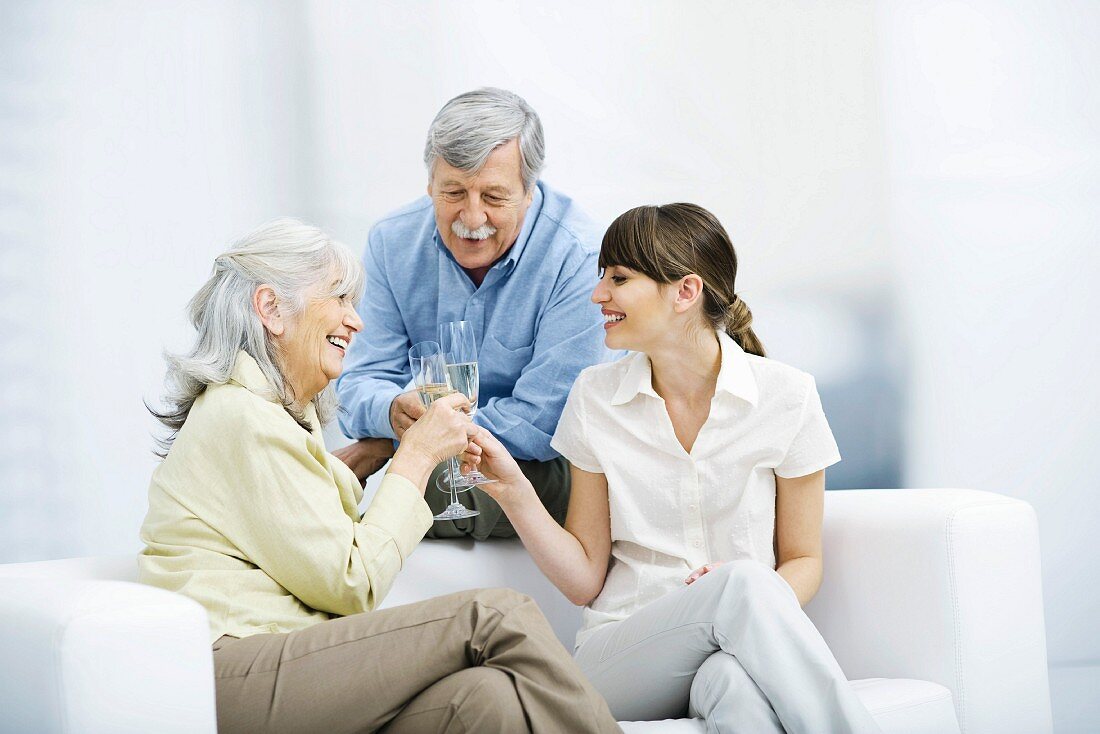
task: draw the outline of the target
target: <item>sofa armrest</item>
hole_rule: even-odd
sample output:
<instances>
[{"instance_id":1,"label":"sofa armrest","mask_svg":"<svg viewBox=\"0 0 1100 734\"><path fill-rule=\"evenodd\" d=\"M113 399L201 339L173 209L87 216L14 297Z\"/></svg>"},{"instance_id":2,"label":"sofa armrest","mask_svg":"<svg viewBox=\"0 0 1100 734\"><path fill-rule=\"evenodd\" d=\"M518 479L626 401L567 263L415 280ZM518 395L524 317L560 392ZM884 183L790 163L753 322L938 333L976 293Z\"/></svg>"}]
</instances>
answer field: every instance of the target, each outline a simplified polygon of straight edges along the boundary
<instances>
[{"instance_id":1,"label":"sofa armrest","mask_svg":"<svg viewBox=\"0 0 1100 734\"><path fill-rule=\"evenodd\" d=\"M824 582L818 595L806 608L850 679L875 677L912 678L936 682L952 690L962 733L1052 731L1041 584L1038 533L1034 511L1028 503L987 492L951 489L908 490L853 490L827 493L824 532Z\"/></svg>"},{"instance_id":2,"label":"sofa armrest","mask_svg":"<svg viewBox=\"0 0 1100 734\"><path fill-rule=\"evenodd\" d=\"M0 578L0 732L106 732L216 732L213 667L207 617L202 607L188 598L162 590L121 581L89 581L49 578Z\"/></svg>"}]
</instances>

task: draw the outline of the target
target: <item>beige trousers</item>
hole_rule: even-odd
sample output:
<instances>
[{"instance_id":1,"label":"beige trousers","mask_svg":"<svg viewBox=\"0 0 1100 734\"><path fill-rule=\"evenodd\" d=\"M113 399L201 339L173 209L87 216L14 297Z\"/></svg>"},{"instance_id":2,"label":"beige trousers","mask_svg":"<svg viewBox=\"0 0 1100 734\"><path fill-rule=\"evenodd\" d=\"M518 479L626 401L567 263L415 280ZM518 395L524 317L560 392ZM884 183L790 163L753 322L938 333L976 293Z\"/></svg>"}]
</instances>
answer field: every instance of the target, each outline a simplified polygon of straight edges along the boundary
<instances>
[{"instance_id":1,"label":"beige trousers","mask_svg":"<svg viewBox=\"0 0 1100 734\"><path fill-rule=\"evenodd\" d=\"M221 734L240 732L381 732L396 734L443 732L620 732L603 699L585 679L533 600L510 589L483 589L454 594L414 604L334 619L290 634L262 634L240 639L226 636L214 643L218 729Z\"/></svg>"}]
</instances>

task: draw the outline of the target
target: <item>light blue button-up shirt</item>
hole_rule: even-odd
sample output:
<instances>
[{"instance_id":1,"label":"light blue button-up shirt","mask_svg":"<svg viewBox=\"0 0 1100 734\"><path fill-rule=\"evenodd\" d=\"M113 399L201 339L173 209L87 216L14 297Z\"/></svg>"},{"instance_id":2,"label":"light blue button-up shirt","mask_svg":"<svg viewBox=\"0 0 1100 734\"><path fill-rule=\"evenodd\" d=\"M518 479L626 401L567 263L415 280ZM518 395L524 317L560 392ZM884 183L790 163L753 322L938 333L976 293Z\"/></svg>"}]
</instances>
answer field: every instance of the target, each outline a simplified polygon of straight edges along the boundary
<instances>
[{"instance_id":1,"label":"light blue button-up shirt","mask_svg":"<svg viewBox=\"0 0 1100 734\"><path fill-rule=\"evenodd\" d=\"M340 426L348 437L395 437L389 418L390 403L412 381L407 352L413 343L438 340L439 323L460 320L472 321L479 346L480 388L476 421L497 436L515 458L546 461L559 455L549 446L570 389L581 369L612 357L603 344L603 316L589 297L597 281L597 257L603 231L568 198L539 181L517 242L493 265L478 288L453 258L437 231L432 200L425 196L383 219L371 229L364 258L367 286L358 310L365 326L353 341L336 388L341 405Z\"/></svg>"}]
</instances>

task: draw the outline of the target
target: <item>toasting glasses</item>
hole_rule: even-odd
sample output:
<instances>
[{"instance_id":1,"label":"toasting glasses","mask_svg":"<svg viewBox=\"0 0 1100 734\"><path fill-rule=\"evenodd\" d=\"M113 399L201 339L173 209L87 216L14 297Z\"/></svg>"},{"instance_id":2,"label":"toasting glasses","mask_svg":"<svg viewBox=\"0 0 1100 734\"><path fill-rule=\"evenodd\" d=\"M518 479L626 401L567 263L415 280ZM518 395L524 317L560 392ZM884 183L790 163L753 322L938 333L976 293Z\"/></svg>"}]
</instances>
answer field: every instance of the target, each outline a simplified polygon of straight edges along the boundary
<instances>
[{"instance_id":1,"label":"toasting glasses","mask_svg":"<svg viewBox=\"0 0 1100 734\"><path fill-rule=\"evenodd\" d=\"M465 321L442 323L439 328L441 350L445 359L446 371L452 388L462 393L469 399L471 407L470 414L471 418L476 414L479 390L478 353L476 341L472 323ZM451 469L441 474L437 479L437 488L446 492L445 486L464 490L472 487L496 482L474 469L464 476L456 470L456 465L452 464Z\"/></svg>"},{"instance_id":2,"label":"toasting glasses","mask_svg":"<svg viewBox=\"0 0 1100 734\"><path fill-rule=\"evenodd\" d=\"M409 352L409 359L414 383L421 401L426 408L437 399L456 392L449 381L446 364L438 342L422 342L414 345ZM457 492L466 490L475 485L443 487L437 484L439 489L450 494L452 502L438 515L434 516L434 520L453 520L471 517L481 514L477 511L468 509L458 502ZM449 468L447 472L461 477L456 457L451 457L448 461Z\"/></svg>"}]
</instances>

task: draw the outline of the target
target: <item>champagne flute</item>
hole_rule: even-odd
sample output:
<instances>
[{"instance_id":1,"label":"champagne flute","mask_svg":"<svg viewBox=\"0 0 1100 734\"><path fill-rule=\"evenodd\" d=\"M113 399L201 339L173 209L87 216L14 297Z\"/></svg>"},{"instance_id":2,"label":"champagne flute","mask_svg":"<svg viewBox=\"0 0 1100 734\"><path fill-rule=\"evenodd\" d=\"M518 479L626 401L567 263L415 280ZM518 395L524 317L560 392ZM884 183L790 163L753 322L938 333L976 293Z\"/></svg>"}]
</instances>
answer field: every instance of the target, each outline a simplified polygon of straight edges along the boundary
<instances>
[{"instance_id":1,"label":"champagne flute","mask_svg":"<svg viewBox=\"0 0 1100 734\"><path fill-rule=\"evenodd\" d=\"M412 346L409 352L409 358L414 383L421 401L428 408L435 400L455 392L448 380L445 362L438 343L432 342L421 342ZM458 487L453 487L449 490L451 502L440 514L434 516L434 520L451 520L467 518L481 514L477 511L468 509L458 502ZM450 457L448 461L451 473L458 474L458 463L456 457Z\"/></svg>"},{"instance_id":2,"label":"champagne flute","mask_svg":"<svg viewBox=\"0 0 1100 734\"><path fill-rule=\"evenodd\" d=\"M441 350L443 354L450 383L454 389L464 394L470 401L470 414L471 418L476 414L479 390L478 353L473 324L467 321L444 322L439 326ZM497 482L474 469L465 475L454 471L440 476L437 481L445 484L464 489L485 484Z\"/></svg>"}]
</instances>

